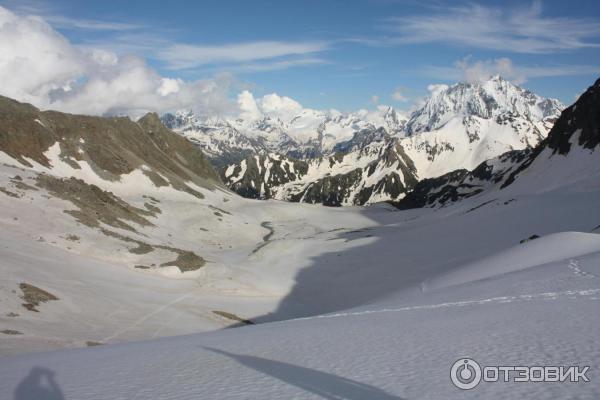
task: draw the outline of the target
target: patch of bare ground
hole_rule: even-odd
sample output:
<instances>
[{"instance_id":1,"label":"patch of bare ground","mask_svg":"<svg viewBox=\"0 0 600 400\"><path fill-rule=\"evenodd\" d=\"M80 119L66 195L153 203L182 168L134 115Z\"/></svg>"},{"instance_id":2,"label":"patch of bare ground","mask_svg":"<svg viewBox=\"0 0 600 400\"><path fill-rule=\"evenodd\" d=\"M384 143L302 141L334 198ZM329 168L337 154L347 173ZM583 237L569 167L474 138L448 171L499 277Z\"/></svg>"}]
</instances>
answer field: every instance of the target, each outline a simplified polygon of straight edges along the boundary
<instances>
[{"instance_id":1,"label":"patch of bare ground","mask_svg":"<svg viewBox=\"0 0 600 400\"><path fill-rule=\"evenodd\" d=\"M101 233L105 235L119 240L127 243L131 243L136 244L136 247L129 249L129 252L140 255L149 253L155 250L153 246L140 240L134 239L116 232L104 228L100 228Z\"/></svg>"},{"instance_id":2,"label":"patch of bare ground","mask_svg":"<svg viewBox=\"0 0 600 400\"><path fill-rule=\"evenodd\" d=\"M129 249L129 252L136 254L147 254L157 249L166 250L177 254L177 258L173 261L162 263L160 267L171 266L176 266L183 272L193 271L198 269L205 265L206 261L200 256L191 251L179 249L171 246L150 244L106 229L101 229L101 232L106 235L128 243L132 243L136 244L136 247ZM136 266L136 268L145 269L144 266Z\"/></svg>"},{"instance_id":3,"label":"patch of bare ground","mask_svg":"<svg viewBox=\"0 0 600 400\"><path fill-rule=\"evenodd\" d=\"M50 301L60 300L56 296L33 285L26 283L21 283L19 286L23 294L21 298L26 302L21 305L29 311L38 312L40 311L35 308L41 304Z\"/></svg>"},{"instance_id":4,"label":"patch of bare ground","mask_svg":"<svg viewBox=\"0 0 600 400\"><path fill-rule=\"evenodd\" d=\"M206 262L203 258L190 251L181 250L166 246L156 246L164 249L178 253L178 257L174 261L168 262L161 264L161 266L177 266L181 272L185 272L197 270L204 266Z\"/></svg>"},{"instance_id":5,"label":"patch of bare ground","mask_svg":"<svg viewBox=\"0 0 600 400\"><path fill-rule=\"evenodd\" d=\"M144 203L144 205L147 210L155 215L158 214L162 213L161 209L155 206L148 202Z\"/></svg>"},{"instance_id":6,"label":"patch of bare ground","mask_svg":"<svg viewBox=\"0 0 600 400\"><path fill-rule=\"evenodd\" d=\"M80 237L76 235L72 234L69 234L65 236L65 239L69 241L76 242L80 241Z\"/></svg>"},{"instance_id":7,"label":"patch of bare ground","mask_svg":"<svg viewBox=\"0 0 600 400\"><path fill-rule=\"evenodd\" d=\"M8 190L4 187L0 186L0 192L1 192L10 197L16 198L20 198L21 196L16 193L12 192Z\"/></svg>"},{"instance_id":8,"label":"patch of bare ground","mask_svg":"<svg viewBox=\"0 0 600 400\"><path fill-rule=\"evenodd\" d=\"M214 310L213 313L227 319L238 322L248 325L251 325L255 323L250 320L246 319L244 319L232 313L226 312L227 311Z\"/></svg>"},{"instance_id":9,"label":"patch of bare ground","mask_svg":"<svg viewBox=\"0 0 600 400\"><path fill-rule=\"evenodd\" d=\"M145 195L141 196L145 199L147 199L152 202L155 203L160 203L160 200L157 199L151 196L147 195Z\"/></svg>"},{"instance_id":10,"label":"patch of bare ground","mask_svg":"<svg viewBox=\"0 0 600 400\"><path fill-rule=\"evenodd\" d=\"M89 347L100 346L104 344L102 342L92 341L86 341L86 345Z\"/></svg>"},{"instance_id":11,"label":"patch of bare ground","mask_svg":"<svg viewBox=\"0 0 600 400\"><path fill-rule=\"evenodd\" d=\"M8 335L19 335L23 334L22 332L15 330L10 329L6 329L1 331L0 332L1 333Z\"/></svg>"},{"instance_id":12,"label":"patch of bare ground","mask_svg":"<svg viewBox=\"0 0 600 400\"><path fill-rule=\"evenodd\" d=\"M220 213L218 214L223 214L232 215L231 213L227 211L220 208L216 207L212 205L208 205L208 207L216 212ZM215 214L216 216L216 213Z\"/></svg>"},{"instance_id":13,"label":"patch of bare ground","mask_svg":"<svg viewBox=\"0 0 600 400\"><path fill-rule=\"evenodd\" d=\"M143 226L154 226L146 217L156 215L151 211L135 207L124 201L110 192L105 191L96 186L75 178L58 178L45 174L39 174L37 178L37 186L45 189L54 196L73 203L80 210L64 210L82 224L92 228L98 228L101 222L113 227L130 231L136 232L135 228L125 221L131 222Z\"/></svg>"},{"instance_id":14,"label":"patch of bare ground","mask_svg":"<svg viewBox=\"0 0 600 400\"><path fill-rule=\"evenodd\" d=\"M17 189L24 191L28 190L33 191L37 191L39 190L35 187L30 185L24 182L22 177L18 175L17 175L10 179L10 180L14 187Z\"/></svg>"}]
</instances>

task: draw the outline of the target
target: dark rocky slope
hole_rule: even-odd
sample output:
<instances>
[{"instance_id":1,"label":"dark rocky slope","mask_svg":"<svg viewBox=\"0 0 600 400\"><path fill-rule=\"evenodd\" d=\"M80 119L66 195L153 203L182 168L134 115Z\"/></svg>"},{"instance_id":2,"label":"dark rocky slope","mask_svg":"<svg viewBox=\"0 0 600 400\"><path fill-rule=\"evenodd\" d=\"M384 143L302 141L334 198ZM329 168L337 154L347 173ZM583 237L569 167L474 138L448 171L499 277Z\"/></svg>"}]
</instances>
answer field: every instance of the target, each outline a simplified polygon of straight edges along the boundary
<instances>
[{"instance_id":1,"label":"dark rocky slope","mask_svg":"<svg viewBox=\"0 0 600 400\"><path fill-rule=\"evenodd\" d=\"M141 168L157 187L170 185L177 189L200 195L185 183L191 182L204 187L222 186L220 178L207 159L198 148L182 137L165 128L156 114L150 113L136 122L124 117L107 118L67 114L54 111L41 111L31 105L22 103L0 96L0 150L26 166L32 166L28 159L50 168L50 161L44 154L56 143L60 143L60 158L74 168L81 168L77 161L86 161L97 174L106 180L117 180L119 176Z\"/></svg>"}]
</instances>

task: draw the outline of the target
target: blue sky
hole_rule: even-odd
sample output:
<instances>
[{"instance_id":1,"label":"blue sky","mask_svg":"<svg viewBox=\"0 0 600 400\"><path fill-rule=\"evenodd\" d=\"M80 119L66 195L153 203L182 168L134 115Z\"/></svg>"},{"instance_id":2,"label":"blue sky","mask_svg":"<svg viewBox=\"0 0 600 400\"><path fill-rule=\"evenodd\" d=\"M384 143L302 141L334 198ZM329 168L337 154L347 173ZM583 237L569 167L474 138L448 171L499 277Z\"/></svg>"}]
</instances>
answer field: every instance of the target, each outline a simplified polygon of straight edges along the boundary
<instances>
[{"instance_id":1,"label":"blue sky","mask_svg":"<svg viewBox=\"0 0 600 400\"><path fill-rule=\"evenodd\" d=\"M294 98L306 107L351 110L381 103L405 109L427 93L428 84L480 79L487 74L498 73L543 96L555 97L568 104L600 75L600 1L541 1L432 2L381 0L359 1L137 1L88 1L54 0L50 2L36 1L0 1L8 9L20 15L39 15L78 48L102 48L120 55L133 54L141 57L162 76L192 81L228 74L234 92L247 87L257 96L273 92Z\"/></svg>"}]
</instances>

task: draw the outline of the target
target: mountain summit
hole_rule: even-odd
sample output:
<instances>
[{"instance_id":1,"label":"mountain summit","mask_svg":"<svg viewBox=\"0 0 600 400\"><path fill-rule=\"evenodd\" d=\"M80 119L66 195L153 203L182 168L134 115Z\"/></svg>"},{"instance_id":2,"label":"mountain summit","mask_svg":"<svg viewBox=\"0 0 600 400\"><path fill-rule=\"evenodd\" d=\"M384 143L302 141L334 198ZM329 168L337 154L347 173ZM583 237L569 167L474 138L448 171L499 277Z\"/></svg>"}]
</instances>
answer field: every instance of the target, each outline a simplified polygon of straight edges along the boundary
<instances>
[{"instance_id":1,"label":"mountain summit","mask_svg":"<svg viewBox=\"0 0 600 400\"><path fill-rule=\"evenodd\" d=\"M431 95L420 108L413 113L406 125L406 134L410 135L438 129L451 122L453 118L468 117L475 117L483 119L495 119L503 121L519 117L530 123L529 129L525 133L534 136L530 140L550 129L563 107L559 101L540 97L531 92L513 84L499 76L495 76L486 81L473 83L460 83L450 86L440 85L430 87Z\"/></svg>"}]
</instances>

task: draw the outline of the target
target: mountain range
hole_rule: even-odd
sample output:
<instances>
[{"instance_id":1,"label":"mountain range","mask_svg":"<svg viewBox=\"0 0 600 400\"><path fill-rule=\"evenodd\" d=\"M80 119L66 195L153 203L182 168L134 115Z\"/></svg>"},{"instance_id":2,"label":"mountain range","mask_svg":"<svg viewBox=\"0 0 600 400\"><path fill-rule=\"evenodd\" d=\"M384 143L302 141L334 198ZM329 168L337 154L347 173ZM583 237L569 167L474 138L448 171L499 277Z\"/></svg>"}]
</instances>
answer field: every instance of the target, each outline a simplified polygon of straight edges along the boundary
<instances>
[{"instance_id":1,"label":"mountain range","mask_svg":"<svg viewBox=\"0 0 600 400\"><path fill-rule=\"evenodd\" d=\"M420 180L436 177L458 169L471 170L484 161L510 151L531 149L544 139L564 107L559 101L540 97L496 75L486 81L451 85L431 85L431 95L408 116L390 107L381 106L375 111L344 114L334 111L319 111L303 108L291 99L284 100L273 94L261 100L259 105L249 93L240 103L254 112L242 112L238 118L227 119L198 117L189 110L163 115L161 119L166 126L183 135L205 151L229 188L246 197L263 199L270 198L297 202L318 203L332 206L369 204L381 201L402 199Z\"/></svg>"}]
</instances>

